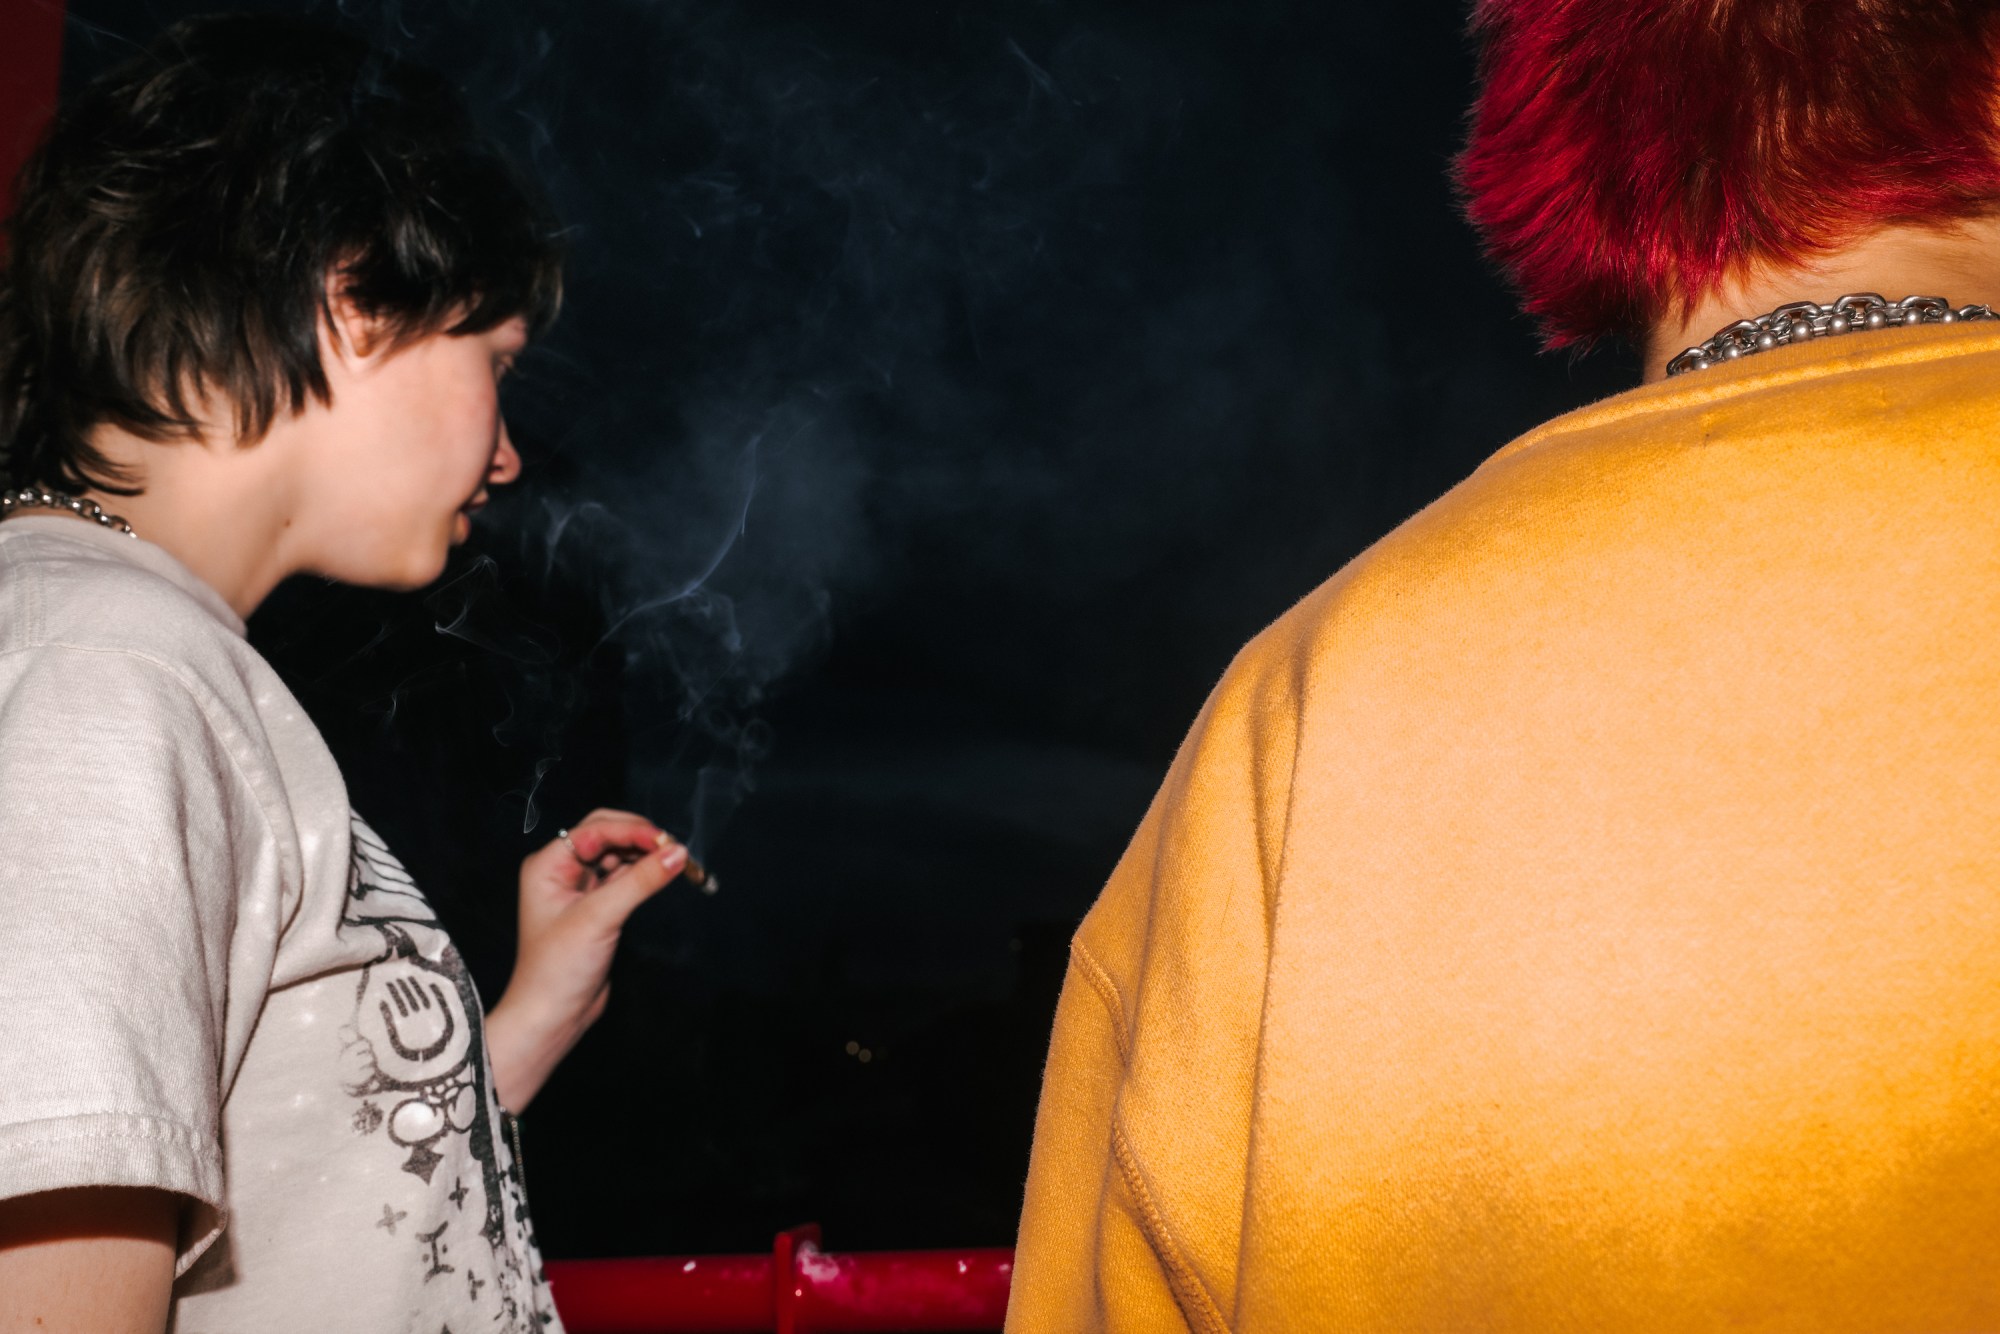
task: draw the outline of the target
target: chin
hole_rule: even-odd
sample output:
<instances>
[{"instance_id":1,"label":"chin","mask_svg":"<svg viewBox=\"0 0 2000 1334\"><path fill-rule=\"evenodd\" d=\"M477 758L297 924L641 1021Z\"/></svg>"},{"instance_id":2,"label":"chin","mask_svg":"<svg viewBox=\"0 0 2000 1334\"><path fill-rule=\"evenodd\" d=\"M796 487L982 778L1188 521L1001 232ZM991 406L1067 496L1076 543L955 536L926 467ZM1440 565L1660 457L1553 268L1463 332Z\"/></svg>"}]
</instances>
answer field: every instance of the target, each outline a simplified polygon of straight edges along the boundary
<instances>
[{"instance_id":1,"label":"chin","mask_svg":"<svg viewBox=\"0 0 2000 1334\"><path fill-rule=\"evenodd\" d=\"M312 566L313 572L347 585L396 592L418 591L435 582L446 568L453 541L453 529L449 524L431 531L427 538L405 532L403 541L356 542L341 554L346 558Z\"/></svg>"},{"instance_id":2,"label":"chin","mask_svg":"<svg viewBox=\"0 0 2000 1334\"><path fill-rule=\"evenodd\" d=\"M409 592L420 590L434 583L443 573L448 563L449 546L421 553L413 553L400 569L382 571L378 576L364 581L366 585L386 591Z\"/></svg>"},{"instance_id":3,"label":"chin","mask_svg":"<svg viewBox=\"0 0 2000 1334\"><path fill-rule=\"evenodd\" d=\"M434 583L444 572L448 563L450 547L438 551L412 571L412 577L404 587L408 590L420 589Z\"/></svg>"}]
</instances>

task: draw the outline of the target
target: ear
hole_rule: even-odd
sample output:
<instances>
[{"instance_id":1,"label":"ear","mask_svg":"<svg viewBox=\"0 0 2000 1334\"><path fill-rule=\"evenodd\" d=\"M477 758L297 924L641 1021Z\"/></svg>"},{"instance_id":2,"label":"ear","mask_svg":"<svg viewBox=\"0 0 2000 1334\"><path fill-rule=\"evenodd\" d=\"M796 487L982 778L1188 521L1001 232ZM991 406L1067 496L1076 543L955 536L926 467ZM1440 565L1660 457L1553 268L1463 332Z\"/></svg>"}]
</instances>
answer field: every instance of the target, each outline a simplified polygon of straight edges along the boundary
<instances>
[{"instance_id":1,"label":"ear","mask_svg":"<svg viewBox=\"0 0 2000 1334\"><path fill-rule=\"evenodd\" d=\"M368 361L389 342L381 320L364 312L349 295L339 266L335 266L326 276L322 305L321 328L323 355L330 354L352 364Z\"/></svg>"}]
</instances>

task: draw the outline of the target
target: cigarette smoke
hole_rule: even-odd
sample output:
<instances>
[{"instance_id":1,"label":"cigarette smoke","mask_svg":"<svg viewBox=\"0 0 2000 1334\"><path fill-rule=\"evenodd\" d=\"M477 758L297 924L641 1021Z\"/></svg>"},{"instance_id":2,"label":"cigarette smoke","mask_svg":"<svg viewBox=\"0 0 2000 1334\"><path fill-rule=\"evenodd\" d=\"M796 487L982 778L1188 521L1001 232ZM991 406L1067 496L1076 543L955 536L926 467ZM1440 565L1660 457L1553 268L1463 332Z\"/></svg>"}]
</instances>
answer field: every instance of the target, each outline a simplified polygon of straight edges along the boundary
<instances>
[{"instance_id":1,"label":"cigarette smoke","mask_svg":"<svg viewBox=\"0 0 2000 1334\"><path fill-rule=\"evenodd\" d=\"M718 898L664 894L635 918L608 1017L534 1111L547 1128L537 1210L552 1255L753 1249L800 1216L820 1217L857 1249L1010 1238L1069 927L1097 893L1216 676L1247 637L1517 432L1622 380L1615 363L1584 384L1545 361L1455 217L1445 170L1472 75L1458 6L1154 0L1147 4L901 0L346 0L315 11L460 79L485 122L546 182L570 231L570 299L562 323L510 381L508 414L531 471L483 520L474 551L424 600L327 590L265 616L261 640L329 736L361 805L435 898L489 996L506 980L512 872L526 846L595 803L641 808L687 835L728 886ZM212 0L70 0L73 77Z\"/></svg>"},{"instance_id":2,"label":"cigarette smoke","mask_svg":"<svg viewBox=\"0 0 2000 1334\"><path fill-rule=\"evenodd\" d=\"M1356 7L1163 1L1141 13L1017 0L982 6L666 0L341 0L302 7L460 79L480 117L549 188L571 252L566 316L510 383L508 413L531 472L482 522L481 549L432 594L417 623L489 659L465 706L503 749L511 826L539 838L593 796L592 766L616 765L620 800L667 820L705 857L784 739L765 717L856 618L915 601L946 609L900 671L979 683L1025 742L990 746L981 764L913 757L962 783L891 777L879 764L823 780L860 802L1004 807L1011 793L1075 782L1084 795L1021 836L1093 848L1070 896L1089 892L1205 690L1237 643L1544 409L1546 387L1521 381L1511 349L1481 344L1505 307L1451 216L1442 160L1455 135L1456 100L1409 97L1408 30ZM200 0L155 0L73 35L110 56ZM418 696L459 680L430 667L359 691L388 735ZM609 688L620 698L616 748L577 754L578 718ZM1436 151L1387 164L1370 158L1418 140ZM1439 11L1437 39L1456 48L1455 15ZM71 13L112 14L120 5L78 0Z\"/></svg>"},{"instance_id":3,"label":"cigarette smoke","mask_svg":"<svg viewBox=\"0 0 2000 1334\"><path fill-rule=\"evenodd\" d=\"M928 15L929 32L898 32L916 11L842 33L811 12L687 4L509 7L476 59L437 46L464 40L462 22L394 4L342 3L340 17L411 57L466 70L472 100L548 186L570 230L569 306L562 326L527 368L509 410L517 436L538 445L538 479L492 513L510 564L596 598L602 645L623 656L634 802L677 813L700 853L746 794L772 738L759 713L773 686L824 647L842 596L883 597L915 546L952 527L960 559L989 569L1035 551L1038 534L1002 528L1074 487L1065 439L1081 425L1033 419L1051 376L1080 397L1116 392L1127 371L1050 363L1081 331L1043 332L1072 292L1133 284L1114 264L1078 270L1071 239L1141 222L1130 193L1132 160L1168 145L1179 129L1183 81L1155 53L1064 28L1034 6L1023 29L980 17ZM549 654L481 632L479 601L497 577L477 568L438 593L438 629L507 655L528 679L547 667ZM1175 325L1198 319L1225 340L1239 333L1268 292L1193 295L1211 308L1172 311ZM523 826L542 818L534 787L551 766L517 708L506 726L524 745ZM525 678L509 696L553 731L563 724L552 693ZM1195 444L1199 416L1171 430L1134 422L1150 453ZM1116 399L1089 406L1085 435L1120 446ZM1080 528L1172 520L1150 505L1122 515L1065 516ZM1090 570L1051 571L1071 590Z\"/></svg>"}]
</instances>

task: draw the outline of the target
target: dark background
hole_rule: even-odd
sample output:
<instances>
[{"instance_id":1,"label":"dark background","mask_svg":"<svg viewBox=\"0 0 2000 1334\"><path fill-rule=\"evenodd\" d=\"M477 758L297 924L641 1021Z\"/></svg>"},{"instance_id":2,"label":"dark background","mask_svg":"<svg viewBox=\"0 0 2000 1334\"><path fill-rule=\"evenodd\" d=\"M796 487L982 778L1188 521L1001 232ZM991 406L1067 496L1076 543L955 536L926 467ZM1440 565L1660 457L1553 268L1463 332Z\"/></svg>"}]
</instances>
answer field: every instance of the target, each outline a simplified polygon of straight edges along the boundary
<instances>
[{"instance_id":1,"label":"dark background","mask_svg":"<svg viewBox=\"0 0 2000 1334\"><path fill-rule=\"evenodd\" d=\"M507 980L517 861L599 803L641 810L688 834L726 884L713 899L676 886L633 919L608 1012L525 1117L526 1158L544 1250L554 1256L763 1249L776 1228L817 1219L834 1249L1009 1243L1017 1217L1042 1059L1069 934L1109 872L1203 699L1242 641L1527 426L1635 379L1628 360L1545 358L1456 214L1447 175L1473 73L1459 5L1212 0L1208 3L627 0L346 1L262 6L320 16L460 78L483 121L547 184L573 254L565 319L510 383L508 412L530 470L429 594L397 598L302 581L279 591L251 630L327 734L362 810L436 898L490 1001ZM72 0L63 81L73 87L199 4Z\"/></svg>"}]
</instances>

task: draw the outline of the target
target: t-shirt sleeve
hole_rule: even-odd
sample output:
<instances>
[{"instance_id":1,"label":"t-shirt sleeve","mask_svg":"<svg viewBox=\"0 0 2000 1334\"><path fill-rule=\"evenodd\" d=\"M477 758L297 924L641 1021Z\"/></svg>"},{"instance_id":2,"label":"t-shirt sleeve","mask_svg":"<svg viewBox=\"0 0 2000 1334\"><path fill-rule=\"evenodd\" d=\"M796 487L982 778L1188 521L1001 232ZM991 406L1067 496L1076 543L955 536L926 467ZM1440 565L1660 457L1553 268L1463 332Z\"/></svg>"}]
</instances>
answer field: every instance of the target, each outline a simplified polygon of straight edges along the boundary
<instances>
[{"instance_id":1,"label":"t-shirt sleeve","mask_svg":"<svg viewBox=\"0 0 2000 1334\"><path fill-rule=\"evenodd\" d=\"M188 1197L179 1259L183 1271L221 1229L225 1196L219 1135L226 1028L230 1009L262 1004L238 955L239 889L255 871L263 817L232 756L194 695L164 666L134 654L44 647L0 659L0 1198L87 1184L154 1187Z\"/></svg>"}]
</instances>

